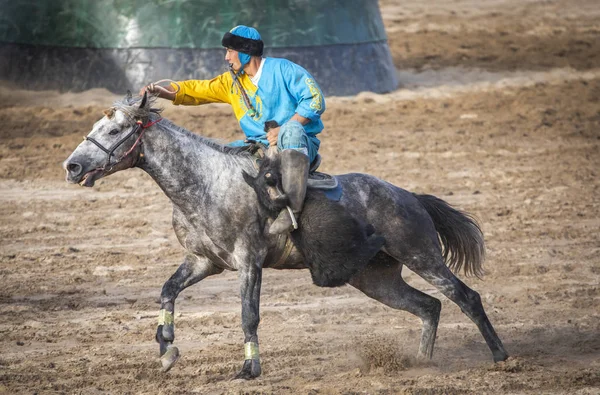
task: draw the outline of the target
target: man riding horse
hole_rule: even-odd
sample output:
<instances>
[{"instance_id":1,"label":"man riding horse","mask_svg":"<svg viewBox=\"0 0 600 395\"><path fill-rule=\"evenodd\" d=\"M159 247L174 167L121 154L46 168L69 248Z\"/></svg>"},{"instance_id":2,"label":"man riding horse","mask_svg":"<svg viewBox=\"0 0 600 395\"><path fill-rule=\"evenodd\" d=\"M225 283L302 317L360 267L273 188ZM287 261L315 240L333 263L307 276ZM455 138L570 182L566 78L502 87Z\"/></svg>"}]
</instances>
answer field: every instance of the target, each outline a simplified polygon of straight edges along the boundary
<instances>
[{"instance_id":1,"label":"man riding horse","mask_svg":"<svg viewBox=\"0 0 600 395\"><path fill-rule=\"evenodd\" d=\"M307 177L311 163L316 159L320 143L316 135L322 131L323 124L320 118L325 109L325 102L322 92L310 74L302 67L286 59L263 57L263 40L256 29L241 25L224 34L222 44L226 49L225 59L229 65L228 71L210 80L191 80L174 83L166 87L151 84L139 90L142 96L146 91L165 99L169 99L176 105L199 105L209 103L227 103L231 105L247 140L254 140L266 146L276 146L281 152L282 185L295 216L301 211L306 191ZM269 233L278 234L292 230L293 220L288 210L284 208L270 227ZM265 131L265 124L269 121L276 121L278 126ZM247 142L240 140L229 145L242 146Z\"/></svg>"}]
</instances>

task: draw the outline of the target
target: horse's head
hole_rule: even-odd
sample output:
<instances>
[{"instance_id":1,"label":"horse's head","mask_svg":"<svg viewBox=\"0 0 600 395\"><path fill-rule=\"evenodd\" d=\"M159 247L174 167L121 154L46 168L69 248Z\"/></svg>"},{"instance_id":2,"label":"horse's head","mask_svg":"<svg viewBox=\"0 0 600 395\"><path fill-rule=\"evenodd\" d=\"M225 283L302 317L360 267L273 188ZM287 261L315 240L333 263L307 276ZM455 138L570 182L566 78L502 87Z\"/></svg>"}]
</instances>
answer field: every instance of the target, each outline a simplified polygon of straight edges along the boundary
<instances>
[{"instance_id":1,"label":"horse's head","mask_svg":"<svg viewBox=\"0 0 600 395\"><path fill-rule=\"evenodd\" d=\"M95 123L91 131L67 159L63 164L66 173L66 180L70 183L77 183L87 187L92 187L97 180L110 174L135 166L142 153L140 141L145 126L142 122L147 122L150 112L159 112L149 108L150 101L145 94L143 98L133 98L129 94L122 102L116 102L114 106L104 111L105 116Z\"/></svg>"}]
</instances>

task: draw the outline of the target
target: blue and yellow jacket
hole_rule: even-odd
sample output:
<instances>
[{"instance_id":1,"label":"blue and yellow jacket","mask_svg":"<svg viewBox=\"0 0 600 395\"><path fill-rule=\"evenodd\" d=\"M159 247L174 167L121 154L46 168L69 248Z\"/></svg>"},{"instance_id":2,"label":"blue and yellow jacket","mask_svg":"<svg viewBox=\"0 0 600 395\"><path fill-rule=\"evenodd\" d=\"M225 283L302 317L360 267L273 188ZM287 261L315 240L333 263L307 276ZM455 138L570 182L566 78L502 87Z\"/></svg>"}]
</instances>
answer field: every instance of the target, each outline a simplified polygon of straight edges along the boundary
<instances>
[{"instance_id":1,"label":"blue and yellow jacket","mask_svg":"<svg viewBox=\"0 0 600 395\"><path fill-rule=\"evenodd\" d=\"M286 59L274 58L265 58L261 75L257 88L246 74L239 75L239 79L247 94L256 112L254 116L250 116L246 105L237 86L233 84L232 76L228 71L210 80L191 80L179 82L180 90L173 101L174 105L197 105L209 103L227 103L231 105L238 121L247 138L259 141L268 146L264 127L265 121L274 120L281 125L286 122L296 113L311 120L304 128L307 134L318 143L315 135L322 131L323 125L320 117L325 109L325 101L321 90L312 77L304 68Z\"/></svg>"}]
</instances>

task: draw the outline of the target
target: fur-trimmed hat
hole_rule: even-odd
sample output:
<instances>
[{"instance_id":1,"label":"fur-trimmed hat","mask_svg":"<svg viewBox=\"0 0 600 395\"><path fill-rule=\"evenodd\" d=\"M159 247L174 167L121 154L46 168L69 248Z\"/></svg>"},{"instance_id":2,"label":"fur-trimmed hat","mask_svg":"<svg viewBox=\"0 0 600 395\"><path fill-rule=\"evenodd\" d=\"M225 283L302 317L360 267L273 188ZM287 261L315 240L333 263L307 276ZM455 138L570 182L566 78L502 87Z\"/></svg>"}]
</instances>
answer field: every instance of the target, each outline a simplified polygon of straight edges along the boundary
<instances>
[{"instance_id":1,"label":"fur-trimmed hat","mask_svg":"<svg viewBox=\"0 0 600 395\"><path fill-rule=\"evenodd\" d=\"M260 35L256 29L242 25L240 25L235 27L224 35L222 41L222 46L252 56L262 56L264 45Z\"/></svg>"}]
</instances>

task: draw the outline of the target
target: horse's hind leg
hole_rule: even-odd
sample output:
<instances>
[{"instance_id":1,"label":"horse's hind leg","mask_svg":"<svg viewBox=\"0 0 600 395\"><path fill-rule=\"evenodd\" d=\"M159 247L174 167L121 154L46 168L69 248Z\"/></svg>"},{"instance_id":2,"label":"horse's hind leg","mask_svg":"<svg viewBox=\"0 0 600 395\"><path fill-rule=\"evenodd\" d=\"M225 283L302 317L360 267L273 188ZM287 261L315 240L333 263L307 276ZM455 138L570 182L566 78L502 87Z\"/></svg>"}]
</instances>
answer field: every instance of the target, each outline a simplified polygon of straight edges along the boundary
<instances>
[{"instance_id":1,"label":"horse's hind leg","mask_svg":"<svg viewBox=\"0 0 600 395\"><path fill-rule=\"evenodd\" d=\"M174 309L175 301L180 292L192 285L211 275L220 273L224 270L214 266L208 259L190 255L189 254L173 275L164 283L161 293L161 309L159 313L159 319L156 336L156 339L160 346L160 353L162 366L162 370L166 372L172 367L179 357L178 349L172 345L174 338Z\"/></svg>"},{"instance_id":2,"label":"horse's hind leg","mask_svg":"<svg viewBox=\"0 0 600 395\"><path fill-rule=\"evenodd\" d=\"M409 312L421 318L423 325L418 357L430 359L432 357L441 308L441 302L437 299L426 294L408 285L401 276L402 264L385 253L380 252L372 259L364 270L351 279L350 284L368 296L393 308Z\"/></svg>"},{"instance_id":3,"label":"horse's hind leg","mask_svg":"<svg viewBox=\"0 0 600 395\"><path fill-rule=\"evenodd\" d=\"M506 360L508 356L501 341L495 331L484 310L479 294L467 286L454 275L444 263L441 256L436 256L429 259L424 258L409 260L405 262L406 266L442 292L447 297L459 306L463 312L476 324L492 353L495 362Z\"/></svg>"}]
</instances>

